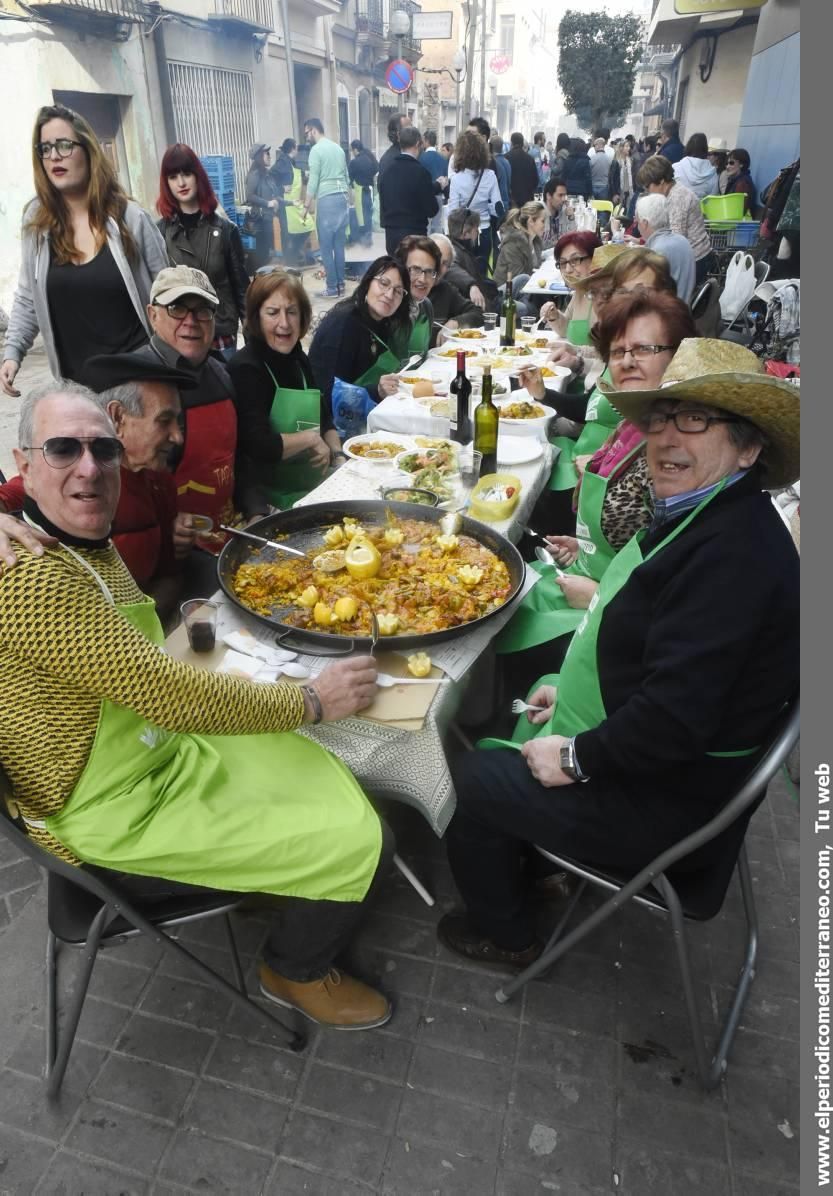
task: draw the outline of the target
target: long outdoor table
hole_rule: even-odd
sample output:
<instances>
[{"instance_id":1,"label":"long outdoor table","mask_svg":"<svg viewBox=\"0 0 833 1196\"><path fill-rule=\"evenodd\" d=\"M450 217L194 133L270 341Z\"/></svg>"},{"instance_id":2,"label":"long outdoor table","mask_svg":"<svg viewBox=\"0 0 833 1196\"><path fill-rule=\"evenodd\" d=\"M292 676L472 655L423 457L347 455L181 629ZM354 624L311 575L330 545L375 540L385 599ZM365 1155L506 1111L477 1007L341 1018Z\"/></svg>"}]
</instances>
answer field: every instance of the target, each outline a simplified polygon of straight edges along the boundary
<instances>
[{"instance_id":1,"label":"long outdoor table","mask_svg":"<svg viewBox=\"0 0 833 1196\"><path fill-rule=\"evenodd\" d=\"M424 716L403 726L373 718L359 716L299 729L299 733L314 740L342 759L369 794L406 802L420 811L438 835L443 835L453 813L456 800L443 746L463 701L473 665L510 615L496 615L479 632L469 632L432 652L432 658L442 667L441 661L455 657L452 679L439 684ZM520 538L522 526L549 477L552 456L547 450L537 462L513 469L524 481L524 497L510 520L492 526L514 541ZM376 485L369 482L364 474L345 465L296 505L326 503L339 499L376 497ZM204 656L191 653L183 626L169 636L165 647L173 655L199 667L217 668L224 652L219 648ZM255 633L273 639L267 627L230 605L220 591L214 598L223 605L220 611L227 627L248 627ZM380 704L396 690L381 691ZM411 691L422 691L424 687L411 687Z\"/></svg>"}]
</instances>

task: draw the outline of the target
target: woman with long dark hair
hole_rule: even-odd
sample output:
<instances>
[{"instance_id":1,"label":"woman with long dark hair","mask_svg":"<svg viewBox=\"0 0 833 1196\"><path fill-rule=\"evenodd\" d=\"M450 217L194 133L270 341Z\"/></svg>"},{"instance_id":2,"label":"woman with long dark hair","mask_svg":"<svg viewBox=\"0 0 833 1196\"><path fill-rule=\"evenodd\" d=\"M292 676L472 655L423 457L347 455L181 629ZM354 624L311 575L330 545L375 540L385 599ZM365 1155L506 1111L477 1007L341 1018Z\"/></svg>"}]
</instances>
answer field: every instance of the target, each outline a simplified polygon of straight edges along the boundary
<instances>
[{"instance_id":1,"label":"woman with long dark hair","mask_svg":"<svg viewBox=\"0 0 833 1196\"><path fill-rule=\"evenodd\" d=\"M353 294L335 305L319 325L312 342L309 355L314 375L324 402L332 406L332 388L336 378L365 388L374 403L398 390L398 373L411 328L411 299L409 274L403 264L395 258L386 255L376 259L369 267Z\"/></svg>"},{"instance_id":2,"label":"woman with long dark hair","mask_svg":"<svg viewBox=\"0 0 833 1196\"><path fill-rule=\"evenodd\" d=\"M218 200L202 164L194 151L188 145L177 143L166 150L161 163L158 206L161 217L158 227L164 238L171 261L201 270L209 277L220 300L215 316L215 336L212 347L227 359L236 351L238 325L245 317L245 295L249 280L245 267L243 246L238 228L218 211Z\"/></svg>"},{"instance_id":3,"label":"woman with long dark hair","mask_svg":"<svg viewBox=\"0 0 833 1196\"><path fill-rule=\"evenodd\" d=\"M40 108L33 131L32 154L36 196L24 212L21 267L7 332L0 375L0 386L7 395L18 395L12 383L39 331L44 341L51 375L77 380L87 358L98 354L131 351L148 341L150 333L146 312L153 277L168 264L164 242L148 214L128 198L91 127L79 114L60 104Z\"/></svg>"}]
</instances>

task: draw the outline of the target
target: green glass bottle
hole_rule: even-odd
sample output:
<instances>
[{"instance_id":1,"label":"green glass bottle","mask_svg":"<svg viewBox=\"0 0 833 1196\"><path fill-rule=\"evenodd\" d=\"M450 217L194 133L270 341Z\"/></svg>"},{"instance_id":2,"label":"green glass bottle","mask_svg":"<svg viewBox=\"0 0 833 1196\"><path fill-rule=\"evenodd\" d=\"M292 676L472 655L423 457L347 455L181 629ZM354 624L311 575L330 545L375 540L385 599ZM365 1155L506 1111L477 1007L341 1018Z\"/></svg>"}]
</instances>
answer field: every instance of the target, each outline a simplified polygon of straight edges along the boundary
<instances>
[{"instance_id":1,"label":"green glass bottle","mask_svg":"<svg viewBox=\"0 0 833 1196\"><path fill-rule=\"evenodd\" d=\"M481 401L474 410L474 449L482 454L480 475L485 476L497 472L497 453L499 418L499 413L492 400L492 384L491 367L485 366L483 370Z\"/></svg>"},{"instance_id":2,"label":"green glass bottle","mask_svg":"<svg viewBox=\"0 0 833 1196\"><path fill-rule=\"evenodd\" d=\"M500 347L512 347L515 343L516 305L512 292L512 278L508 275L506 283L506 295L501 308L500 325Z\"/></svg>"}]
</instances>

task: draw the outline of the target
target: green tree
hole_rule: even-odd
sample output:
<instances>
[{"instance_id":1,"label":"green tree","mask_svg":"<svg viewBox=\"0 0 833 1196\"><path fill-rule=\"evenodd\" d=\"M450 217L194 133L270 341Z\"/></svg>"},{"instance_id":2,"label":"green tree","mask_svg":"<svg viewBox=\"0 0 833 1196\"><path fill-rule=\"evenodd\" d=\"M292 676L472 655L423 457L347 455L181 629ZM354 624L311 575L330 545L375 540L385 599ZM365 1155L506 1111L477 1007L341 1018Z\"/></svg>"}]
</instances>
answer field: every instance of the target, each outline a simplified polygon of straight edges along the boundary
<instances>
[{"instance_id":1,"label":"green tree","mask_svg":"<svg viewBox=\"0 0 833 1196\"><path fill-rule=\"evenodd\" d=\"M630 108L637 65L640 60L643 47L644 30L642 21L634 15L612 16L605 12L582 12L567 9L559 24L559 58L557 75L568 112L575 115L581 127L589 131L603 126L614 127L621 124Z\"/></svg>"}]
</instances>

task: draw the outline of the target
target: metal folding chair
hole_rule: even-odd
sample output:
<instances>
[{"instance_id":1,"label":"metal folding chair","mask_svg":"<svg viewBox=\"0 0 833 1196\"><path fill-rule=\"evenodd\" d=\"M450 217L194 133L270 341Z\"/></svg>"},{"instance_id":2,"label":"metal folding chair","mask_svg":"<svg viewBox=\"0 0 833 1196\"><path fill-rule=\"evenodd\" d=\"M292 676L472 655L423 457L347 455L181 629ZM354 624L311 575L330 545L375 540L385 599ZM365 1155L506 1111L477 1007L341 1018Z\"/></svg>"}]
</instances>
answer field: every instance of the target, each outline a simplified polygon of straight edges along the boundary
<instances>
[{"instance_id":1,"label":"metal folding chair","mask_svg":"<svg viewBox=\"0 0 833 1196\"><path fill-rule=\"evenodd\" d=\"M306 1046L306 1036L296 1032L248 996L229 914L241 903L241 895L209 889L148 901L129 898L97 875L63 861L35 843L13 818L14 798L8 778L0 766L0 835L11 841L15 847L46 870L48 890L48 920L46 953L45 1072L47 1097L53 1099L59 1092L71 1052L99 949L119 944L142 934L180 958L185 958L201 977L229 998L240 1009L258 1016L286 1038L289 1049L300 1051ZM167 933L170 928L212 917L222 917L227 937L235 983L230 983ZM58 1003L57 962L61 945L81 948L82 961L59 1044L58 1039Z\"/></svg>"},{"instance_id":2,"label":"metal folding chair","mask_svg":"<svg viewBox=\"0 0 833 1196\"><path fill-rule=\"evenodd\" d=\"M726 1070L728 1055L754 975L758 944L757 915L744 839L749 819L766 794L767 785L789 755L799 736L799 695L794 696L779 717L766 750L733 797L706 825L662 853L632 878L596 868L536 846L538 853L582 880L538 960L495 993L497 1002L504 1003L528 982L550 968L562 956L630 900L670 916L700 1080L706 1091L716 1087ZM719 914L735 867L738 873L747 926L744 963L713 1054L710 1059L695 994L685 928L686 920L707 921ZM614 894L568 934L566 929L588 882ZM707 843L715 847L707 859L697 855ZM685 860L685 871L677 866Z\"/></svg>"}]
</instances>

